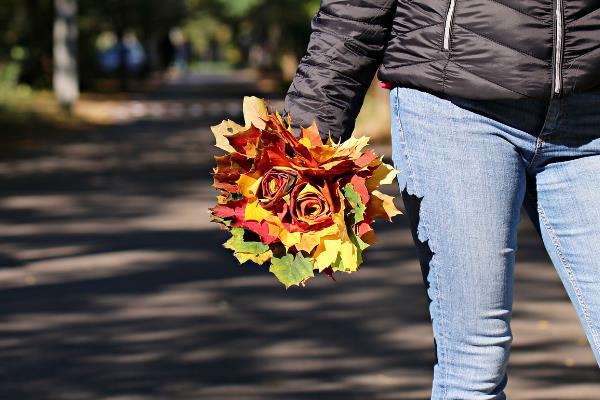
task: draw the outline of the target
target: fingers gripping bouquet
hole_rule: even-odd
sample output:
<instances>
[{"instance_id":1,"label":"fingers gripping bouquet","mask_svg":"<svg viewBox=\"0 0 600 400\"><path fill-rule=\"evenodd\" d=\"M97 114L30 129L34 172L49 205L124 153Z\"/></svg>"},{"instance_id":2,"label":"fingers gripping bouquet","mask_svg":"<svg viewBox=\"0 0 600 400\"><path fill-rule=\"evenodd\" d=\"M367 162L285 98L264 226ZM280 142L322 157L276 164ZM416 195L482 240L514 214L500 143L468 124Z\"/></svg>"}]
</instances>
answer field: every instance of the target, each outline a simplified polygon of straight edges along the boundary
<instances>
[{"instance_id":1,"label":"fingers gripping bouquet","mask_svg":"<svg viewBox=\"0 0 600 400\"><path fill-rule=\"evenodd\" d=\"M377 190L381 184L391 184L397 172L371 150L362 151L369 141L367 137L351 138L339 144L332 141L331 136L324 144L315 123L308 128L302 128L300 138L294 136L289 115L287 124L278 113L271 113L266 102L254 97L245 97L243 107L245 127L228 120L212 127L216 140L216 146L226 151L225 155L215 157L217 165L213 170L214 187L222 193L217 196L218 205L210 209L212 221L218 222L233 235L224 244L240 262L253 261L258 264L270 263L270 270L287 288L293 285L302 285L318 271L333 277L334 272L356 272L362 261L362 252L376 240L372 225L375 218L390 219L401 212L396 209L392 197Z\"/></svg>"}]
</instances>

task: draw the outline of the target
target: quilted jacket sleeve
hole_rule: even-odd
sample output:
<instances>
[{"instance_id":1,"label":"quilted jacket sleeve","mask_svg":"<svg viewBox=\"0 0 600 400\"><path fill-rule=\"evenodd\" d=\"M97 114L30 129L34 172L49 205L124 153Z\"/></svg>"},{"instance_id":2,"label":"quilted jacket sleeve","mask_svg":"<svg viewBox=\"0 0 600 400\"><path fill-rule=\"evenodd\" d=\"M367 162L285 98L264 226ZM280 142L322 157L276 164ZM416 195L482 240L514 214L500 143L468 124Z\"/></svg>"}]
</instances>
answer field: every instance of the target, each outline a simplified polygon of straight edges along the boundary
<instances>
[{"instance_id":1,"label":"quilted jacket sleeve","mask_svg":"<svg viewBox=\"0 0 600 400\"><path fill-rule=\"evenodd\" d=\"M312 31L306 53L301 60L285 99L284 115L291 114L293 126L296 132L300 126L307 127L315 120L324 140L330 131L335 142L345 140L351 135L366 92L381 62L390 32L397 0L321 0L320 9L312 19L311 26Z\"/></svg>"}]
</instances>

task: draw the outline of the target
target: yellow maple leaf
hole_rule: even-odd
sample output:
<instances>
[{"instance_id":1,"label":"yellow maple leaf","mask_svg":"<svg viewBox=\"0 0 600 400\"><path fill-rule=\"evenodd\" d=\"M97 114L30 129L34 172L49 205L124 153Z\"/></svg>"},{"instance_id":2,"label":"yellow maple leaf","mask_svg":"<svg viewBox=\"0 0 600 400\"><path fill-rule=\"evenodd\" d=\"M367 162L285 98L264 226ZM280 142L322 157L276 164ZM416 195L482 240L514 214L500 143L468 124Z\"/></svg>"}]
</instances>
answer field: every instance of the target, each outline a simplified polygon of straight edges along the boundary
<instances>
[{"instance_id":1,"label":"yellow maple leaf","mask_svg":"<svg viewBox=\"0 0 600 400\"><path fill-rule=\"evenodd\" d=\"M312 252L312 251L320 242L320 237L315 235L311 235L301 234L300 241L295 246L295 248L299 251L304 251L308 253Z\"/></svg>"},{"instance_id":2,"label":"yellow maple leaf","mask_svg":"<svg viewBox=\"0 0 600 400\"><path fill-rule=\"evenodd\" d=\"M261 222L271 217L272 215L271 213L263 208L258 200L253 200L255 201L248 202L245 209L245 219L249 221L254 221Z\"/></svg>"},{"instance_id":3,"label":"yellow maple leaf","mask_svg":"<svg viewBox=\"0 0 600 400\"><path fill-rule=\"evenodd\" d=\"M368 145L370 138L366 136L358 137L353 136L342 142L337 146L335 157L344 157L357 158L361 156L363 148Z\"/></svg>"},{"instance_id":4,"label":"yellow maple leaf","mask_svg":"<svg viewBox=\"0 0 600 400\"><path fill-rule=\"evenodd\" d=\"M371 191L371 197L367 205L367 214L373 217L380 217L388 219L388 221L392 222L392 217L399 214L402 214L396 207L393 201L393 197L385 194L377 190Z\"/></svg>"},{"instance_id":5,"label":"yellow maple leaf","mask_svg":"<svg viewBox=\"0 0 600 400\"><path fill-rule=\"evenodd\" d=\"M211 126L211 130L215 138L216 143L215 146L216 147L231 153L236 151L229 142L228 137L236 134L245 128L230 120L223 120L219 125Z\"/></svg>"},{"instance_id":6,"label":"yellow maple leaf","mask_svg":"<svg viewBox=\"0 0 600 400\"><path fill-rule=\"evenodd\" d=\"M352 249L354 246L348 234L344 218L344 207L343 202L339 212L332 215L335 228L332 228L331 235L322 237L320 243L316 248L313 256L315 259L315 267L321 271L330 266L336 261L339 255L344 259L349 259L348 252L351 254L356 254L356 249ZM353 262L348 261L351 269ZM338 196L342 195L338 188Z\"/></svg>"},{"instance_id":7,"label":"yellow maple leaf","mask_svg":"<svg viewBox=\"0 0 600 400\"><path fill-rule=\"evenodd\" d=\"M260 265L269 260L270 260L273 255L271 250L263 253L257 254L246 253L234 252L234 256L238 259L239 263L242 264L248 261L252 261Z\"/></svg>"},{"instance_id":8,"label":"yellow maple leaf","mask_svg":"<svg viewBox=\"0 0 600 400\"><path fill-rule=\"evenodd\" d=\"M268 227L269 235L276 237L278 237L280 236L280 232L283 227L279 224L281 223L272 223L269 218L267 221L268 223Z\"/></svg>"},{"instance_id":9,"label":"yellow maple leaf","mask_svg":"<svg viewBox=\"0 0 600 400\"><path fill-rule=\"evenodd\" d=\"M344 271L353 272L357 270L358 266L358 250L355 245L351 242L347 241L348 242L342 242L340 245L339 251Z\"/></svg>"},{"instance_id":10,"label":"yellow maple leaf","mask_svg":"<svg viewBox=\"0 0 600 400\"><path fill-rule=\"evenodd\" d=\"M299 232L289 232L287 229L283 228L280 231L279 238L283 244L286 248L286 250L293 246L298 244L299 242L300 244L301 237L301 233Z\"/></svg>"},{"instance_id":11,"label":"yellow maple leaf","mask_svg":"<svg viewBox=\"0 0 600 400\"><path fill-rule=\"evenodd\" d=\"M372 166L376 161L377 168L373 171L373 175L367 179L365 183L368 190L372 191L379 187L380 185L385 184L391 184L396 176L398 171L392 167L392 166L381 161L382 157L375 160L368 166Z\"/></svg>"},{"instance_id":12,"label":"yellow maple leaf","mask_svg":"<svg viewBox=\"0 0 600 400\"><path fill-rule=\"evenodd\" d=\"M328 238L324 238L317 248L314 258L315 262L314 263L315 268L317 268L321 271L330 266L337 260L342 242L340 239L333 236Z\"/></svg>"},{"instance_id":13,"label":"yellow maple leaf","mask_svg":"<svg viewBox=\"0 0 600 400\"><path fill-rule=\"evenodd\" d=\"M344 215L345 206L343 201L339 211L339 212L332 215L334 221L338 228L338 235L342 241L350 241L347 231L347 227L345 222ZM339 189L338 188L338 197L343 198Z\"/></svg>"},{"instance_id":14,"label":"yellow maple leaf","mask_svg":"<svg viewBox=\"0 0 600 400\"><path fill-rule=\"evenodd\" d=\"M245 96L243 100L243 114L245 122L246 127L250 127L252 125L261 130L266 129L266 122L264 122L269 120L268 113L269 115L267 103L262 99L258 98L254 96Z\"/></svg>"},{"instance_id":15,"label":"yellow maple leaf","mask_svg":"<svg viewBox=\"0 0 600 400\"><path fill-rule=\"evenodd\" d=\"M359 261L359 249L350 241L345 241L334 235L323 238L323 239L317 248L314 255L315 267L321 271L330 266L332 266L340 257L342 269L347 272L353 272L358 269Z\"/></svg>"},{"instance_id":16,"label":"yellow maple leaf","mask_svg":"<svg viewBox=\"0 0 600 400\"><path fill-rule=\"evenodd\" d=\"M243 174L242 173L236 182L243 196L249 199L255 198L260 184L260 179L257 179L249 175Z\"/></svg>"},{"instance_id":17,"label":"yellow maple leaf","mask_svg":"<svg viewBox=\"0 0 600 400\"><path fill-rule=\"evenodd\" d=\"M220 204L226 204L229 200L229 196L227 195L217 195L217 203Z\"/></svg>"},{"instance_id":18,"label":"yellow maple leaf","mask_svg":"<svg viewBox=\"0 0 600 400\"><path fill-rule=\"evenodd\" d=\"M319 147L310 147L309 150L311 154L319 164L322 164L333 158L336 154L336 148L330 145L325 144Z\"/></svg>"},{"instance_id":19,"label":"yellow maple leaf","mask_svg":"<svg viewBox=\"0 0 600 400\"><path fill-rule=\"evenodd\" d=\"M338 234L339 228L337 224L334 224L318 231L313 231L303 232L301 235L300 242L295 245L296 249L301 251L305 251L310 254L320 243L323 237L328 236L335 236Z\"/></svg>"},{"instance_id":20,"label":"yellow maple leaf","mask_svg":"<svg viewBox=\"0 0 600 400\"><path fill-rule=\"evenodd\" d=\"M243 147L244 151L243 154L248 157L253 158L257 156L258 152L256 144L250 141L248 141Z\"/></svg>"},{"instance_id":21,"label":"yellow maple leaf","mask_svg":"<svg viewBox=\"0 0 600 400\"><path fill-rule=\"evenodd\" d=\"M310 150L311 148L311 144L310 139L304 137L300 139L299 138L299 143L300 143L308 149Z\"/></svg>"}]
</instances>

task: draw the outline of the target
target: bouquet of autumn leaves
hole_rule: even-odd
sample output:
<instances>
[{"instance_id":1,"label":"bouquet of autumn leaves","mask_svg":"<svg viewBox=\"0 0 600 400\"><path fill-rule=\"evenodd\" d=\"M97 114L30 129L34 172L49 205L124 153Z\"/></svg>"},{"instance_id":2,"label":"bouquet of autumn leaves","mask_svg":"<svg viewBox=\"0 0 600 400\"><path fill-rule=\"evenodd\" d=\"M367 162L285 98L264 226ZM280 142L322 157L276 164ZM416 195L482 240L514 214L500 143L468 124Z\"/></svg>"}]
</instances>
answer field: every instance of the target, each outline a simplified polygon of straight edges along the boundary
<instances>
[{"instance_id":1,"label":"bouquet of autumn leaves","mask_svg":"<svg viewBox=\"0 0 600 400\"><path fill-rule=\"evenodd\" d=\"M270 270L287 288L293 285L302 285L318 271L333 277L334 272L356 272L362 261L362 252L376 240L372 225L375 218L390 219L399 213L393 202L393 198L377 190L381 184L391 184L397 172L371 150L362 151L369 141L368 137L352 138L338 144L330 138L324 144L314 121L312 126L301 129L300 138L294 135L289 114L287 124L278 113L271 113L266 102L255 97L245 97L243 107L245 125L241 126L230 120L212 127L217 147L228 153L215 157L217 166L213 169L214 187L221 192L217 197L218 204L210 209L212 221L220 224L232 234L223 246L231 250L241 264L249 260L259 264L270 262Z\"/></svg>"}]
</instances>

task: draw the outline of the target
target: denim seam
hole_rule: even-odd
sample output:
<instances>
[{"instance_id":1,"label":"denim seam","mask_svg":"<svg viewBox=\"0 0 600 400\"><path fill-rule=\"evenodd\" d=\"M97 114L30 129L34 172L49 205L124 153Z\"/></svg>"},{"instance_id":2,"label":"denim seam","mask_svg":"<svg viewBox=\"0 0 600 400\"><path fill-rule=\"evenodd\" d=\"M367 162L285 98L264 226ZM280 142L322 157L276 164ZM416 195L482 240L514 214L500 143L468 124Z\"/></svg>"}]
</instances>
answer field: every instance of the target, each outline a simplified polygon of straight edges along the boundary
<instances>
[{"instance_id":1,"label":"denim seam","mask_svg":"<svg viewBox=\"0 0 600 400\"><path fill-rule=\"evenodd\" d=\"M555 247L560 260L567 273L569 281L575 292L577 300L581 308L584 315L584 318L590 330L592 337L592 343L600 353L600 338L598 337L598 333L594 328L592 319L589 313L589 310L580 287L576 282L576 278L571 265L567 261L562 251L558 237L552 227L541 205L538 202L538 211L544 222L544 224L548 232Z\"/></svg>"},{"instance_id":2,"label":"denim seam","mask_svg":"<svg viewBox=\"0 0 600 400\"><path fill-rule=\"evenodd\" d=\"M534 152L534 154L532 158L526 167L527 170L530 170L533 166L534 162L538 159L541 152L541 149L544 143L544 141L540 134L536 139L536 144Z\"/></svg>"},{"instance_id":3,"label":"denim seam","mask_svg":"<svg viewBox=\"0 0 600 400\"><path fill-rule=\"evenodd\" d=\"M418 195L419 191L413 167L412 166L411 159L409 156L409 152L407 146L403 144L403 155L407 162L408 169L409 174L408 175L412 181L414 188L415 195L419 196ZM399 131L403 134L401 138L403 143L406 143L406 137L405 133L400 116L400 111L399 100L400 94L398 93L396 97L396 106L395 104L396 112L396 120Z\"/></svg>"},{"instance_id":4,"label":"denim seam","mask_svg":"<svg viewBox=\"0 0 600 400\"><path fill-rule=\"evenodd\" d=\"M453 360L448 358L452 355L446 349L448 339L447 335L448 323L442 306L444 299L440 287L440 277L438 273L438 268L435 264L437 252L430 236L426 216L425 209L421 203L420 216L420 222L425 230L425 240L428 241L428 245L433 255L430 261L430 273L434 274L432 279L435 283L434 289L437 297L436 306L440 322L440 334L438 346L440 353L437 361L444 364L442 368L444 372L443 381L441 387L443 394L441 400L446 400L448 396L449 368L453 364ZM411 178L415 189L415 193L419 193L417 187L416 178L411 165ZM405 157L410 166L410 160L408 155L408 151L405 145ZM426 195L422 192L422 198Z\"/></svg>"},{"instance_id":5,"label":"denim seam","mask_svg":"<svg viewBox=\"0 0 600 400\"><path fill-rule=\"evenodd\" d=\"M543 124L536 137L536 141L535 146L534 153L529 163L527 164L526 169L530 171L541 152L544 142L543 136L549 122L548 119L550 110L552 110L549 103L546 109L545 116Z\"/></svg>"},{"instance_id":6,"label":"denim seam","mask_svg":"<svg viewBox=\"0 0 600 400\"><path fill-rule=\"evenodd\" d=\"M443 369L444 375L442 386L441 384L443 396L441 400L446 400L448 388L447 383L449 374L448 369L452 364L451 360L447 360L448 354L446 350L446 334L447 322L441 305L443 301L442 294L440 290L439 277L437 270L431 263L433 262L436 252L432 243L427 224L424 218L423 208L420 209L420 222L425 230L425 236L429 242L429 247L433 254L430 264L430 273L433 273L433 280L435 283L435 290L437 298L436 305L440 321L440 343L437 344L440 351L440 357L438 357L438 362L442 361L446 364ZM418 188L419 188L409 154L408 146L406 144L407 139L405 134L399 114L399 94L397 92L395 104L397 127L403 132L403 155L407 163L408 169L408 176L412 182L416 197L420 193L424 198L424 193L421 193Z\"/></svg>"},{"instance_id":7,"label":"denim seam","mask_svg":"<svg viewBox=\"0 0 600 400\"><path fill-rule=\"evenodd\" d=\"M393 89L397 92L395 93L394 112L394 116L396 120L396 125L398 128L399 138L401 142L405 142L405 136L404 132L399 116L399 98L398 89L397 87Z\"/></svg>"},{"instance_id":8,"label":"denim seam","mask_svg":"<svg viewBox=\"0 0 600 400\"><path fill-rule=\"evenodd\" d=\"M434 272L434 278L436 283L435 288L438 297L437 306L438 312L440 319L440 324L441 330L440 334L441 344L439 345L441 357L438 358L444 361L446 365L444 367L444 380L441 386L443 395L441 400L446 400L448 396L448 378L450 365L453 365L452 360L448 360L448 353L446 347L447 338L446 335L446 330L448 325L445 314L441 306L443 300L441 291L440 290L439 277L437 269L434 265L432 265L436 253L430 237L428 235L430 251L431 250L433 254L430 263L430 272ZM425 223L421 218L421 222Z\"/></svg>"}]
</instances>

